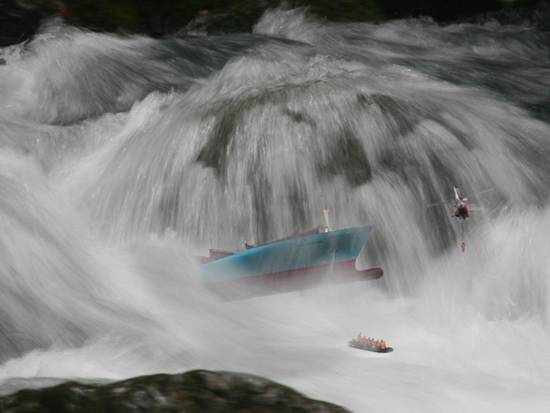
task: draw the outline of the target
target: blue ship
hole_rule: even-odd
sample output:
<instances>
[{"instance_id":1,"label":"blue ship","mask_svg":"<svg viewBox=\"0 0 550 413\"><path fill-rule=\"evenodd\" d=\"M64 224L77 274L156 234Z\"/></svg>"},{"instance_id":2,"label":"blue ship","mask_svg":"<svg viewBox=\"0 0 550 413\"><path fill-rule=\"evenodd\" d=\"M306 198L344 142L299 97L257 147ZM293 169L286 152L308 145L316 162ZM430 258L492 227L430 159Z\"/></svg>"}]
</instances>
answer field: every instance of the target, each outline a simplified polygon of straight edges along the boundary
<instances>
[{"instance_id":1,"label":"blue ship","mask_svg":"<svg viewBox=\"0 0 550 413\"><path fill-rule=\"evenodd\" d=\"M327 282L345 282L381 278L384 271L378 267L358 269L356 261L373 229L373 225L329 231L327 227L319 227L292 235L288 237L255 246L246 244L246 250L237 253L210 249L210 257L204 259L202 270L203 276L208 285L225 295L232 293L239 295L262 295L308 288Z\"/></svg>"}]
</instances>

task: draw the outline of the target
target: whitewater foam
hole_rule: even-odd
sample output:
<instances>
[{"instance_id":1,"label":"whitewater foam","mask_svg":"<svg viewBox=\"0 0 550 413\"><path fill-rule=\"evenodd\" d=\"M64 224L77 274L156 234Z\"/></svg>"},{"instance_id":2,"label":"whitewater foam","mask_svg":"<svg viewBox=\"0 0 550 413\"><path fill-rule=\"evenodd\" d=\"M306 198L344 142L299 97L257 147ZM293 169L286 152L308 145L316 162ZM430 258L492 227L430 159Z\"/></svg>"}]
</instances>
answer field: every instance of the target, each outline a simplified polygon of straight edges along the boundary
<instances>
[{"instance_id":1,"label":"whitewater foam","mask_svg":"<svg viewBox=\"0 0 550 413\"><path fill-rule=\"evenodd\" d=\"M550 367L548 235L550 230L547 102L547 33L529 26L459 24L442 27L427 19L394 21L379 25L322 23L302 10L275 10L265 14L253 34L218 37L158 39L91 33L53 24L29 44L3 49L6 63L0 67L0 180L0 380L3 393L32 384L24 380L46 378L115 379L156 372L174 372L197 367L246 371L279 380L311 395L337 402L359 412L380 409L392 411L546 411ZM241 248L243 244L282 236L322 221L322 207L330 207L335 227L374 223L376 228L362 261L384 266L385 278L375 281L224 303L202 286L195 253L209 247ZM464 228L451 220L447 206L426 207L447 200L457 184L478 208ZM375 355L348 348L346 342L359 332L383 338L397 350L390 355ZM457 247L464 235L466 253Z\"/></svg>"}]
</instances>

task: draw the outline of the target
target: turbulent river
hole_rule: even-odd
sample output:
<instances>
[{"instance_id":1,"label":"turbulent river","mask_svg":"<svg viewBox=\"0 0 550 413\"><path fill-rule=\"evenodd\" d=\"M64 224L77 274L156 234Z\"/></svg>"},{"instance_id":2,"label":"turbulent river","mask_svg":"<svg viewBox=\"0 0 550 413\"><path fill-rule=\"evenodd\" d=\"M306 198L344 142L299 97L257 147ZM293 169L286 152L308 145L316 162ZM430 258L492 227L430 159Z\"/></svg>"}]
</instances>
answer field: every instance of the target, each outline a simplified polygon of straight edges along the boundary
<instances>
[{"instance_id":1,"label":"turbulent river","mask_svg":"<svg viewBox=\"0 0 550 413\"><path fill-rule=\"evenodd\" d=\"M547 412L550 399L550 33L527 23L505 24L491 21L440 26L427 19L397 20L378 25L325 23L301 10L267 12L250 33L221 36L182 35L164 39L87 32L50 21L32 41L0 50L0 393L65 379L101 380L201 368L244 371L272 378L314 397L340 404L354 411L461 412ZM259 242L323 223L322 207L330 207L334 228L374 223L375 231L362 260L383 266L386 275L379 280L230 302L223 301L203 287L195 257L210 247L241 248L244 241ZM452 197L452 185L459 185L477 208L463 229L450 219L449 208L429 205ZM384 339L396 349L390 356L348 349L347 341L359 332ZM466 253L457 246L464 235Z\"/></svg>"}]
</instances>

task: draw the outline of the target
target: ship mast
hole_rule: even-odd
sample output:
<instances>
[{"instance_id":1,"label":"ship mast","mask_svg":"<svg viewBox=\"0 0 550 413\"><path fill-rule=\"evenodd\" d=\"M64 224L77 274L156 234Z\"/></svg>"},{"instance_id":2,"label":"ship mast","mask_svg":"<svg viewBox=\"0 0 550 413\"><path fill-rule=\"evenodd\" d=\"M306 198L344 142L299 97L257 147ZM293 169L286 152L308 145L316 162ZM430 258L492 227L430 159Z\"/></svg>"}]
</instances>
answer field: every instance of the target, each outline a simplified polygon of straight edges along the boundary
<instances>
[{"instance_id":1,"label":"ship mast","mask_svg":"<svg viewBox=\"0 0 550 413\"><path fill-rule=\"evenodd\" d=\"M326 231L326 232L330 231L330 226L329 215L330 209L328 208L324 208L323 211L325 221Z\"/></svg>"}]
</instances>

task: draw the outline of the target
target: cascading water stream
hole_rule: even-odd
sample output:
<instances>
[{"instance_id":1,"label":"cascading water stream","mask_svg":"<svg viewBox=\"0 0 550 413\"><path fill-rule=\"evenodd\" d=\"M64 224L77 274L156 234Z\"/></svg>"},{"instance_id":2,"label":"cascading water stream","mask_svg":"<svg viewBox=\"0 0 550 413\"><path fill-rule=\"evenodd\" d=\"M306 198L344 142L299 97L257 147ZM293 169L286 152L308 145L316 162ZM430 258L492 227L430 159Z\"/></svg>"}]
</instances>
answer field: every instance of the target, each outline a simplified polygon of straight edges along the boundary
<instances>
[{"instance_id":1,"label":"cascading water stream","mask_svg":"<svg viewBox=\"0 0 550 413\"><path fill-rule=\"evenodd\" d=\"M544 411L550 367L548 289L550 154L548 33L530 26L458 24L442 27L428 20L406 20L377 24L324 24L300 10L267 11L252 34L161 39L90 33L51 22L32 42L0 50L5 65L0 66L0 170L0 355L0 389L10 390L15 378L116 378L161 371L176 371L197 367L243 370L281 380L302 390L360 411L371 409L430 411L487 411L487 401L499 394L499 411L528 403L532 411ZM203 288L193 251L208 247L240 248L244 241L259 242L322 223L322 207L330 207L335 228L373 223L377 227L363 259L383 265L386 275L381 281L223 303ZM426 208L452 196L452 185L458 185L479 208L465 227L466 254L458 249L460 232L446 207ZM398 350L385 360L347 351L346 341L359 331L387 338ZM364 386L373 390L365 400Z\"/></svg>"}]
</instances>

